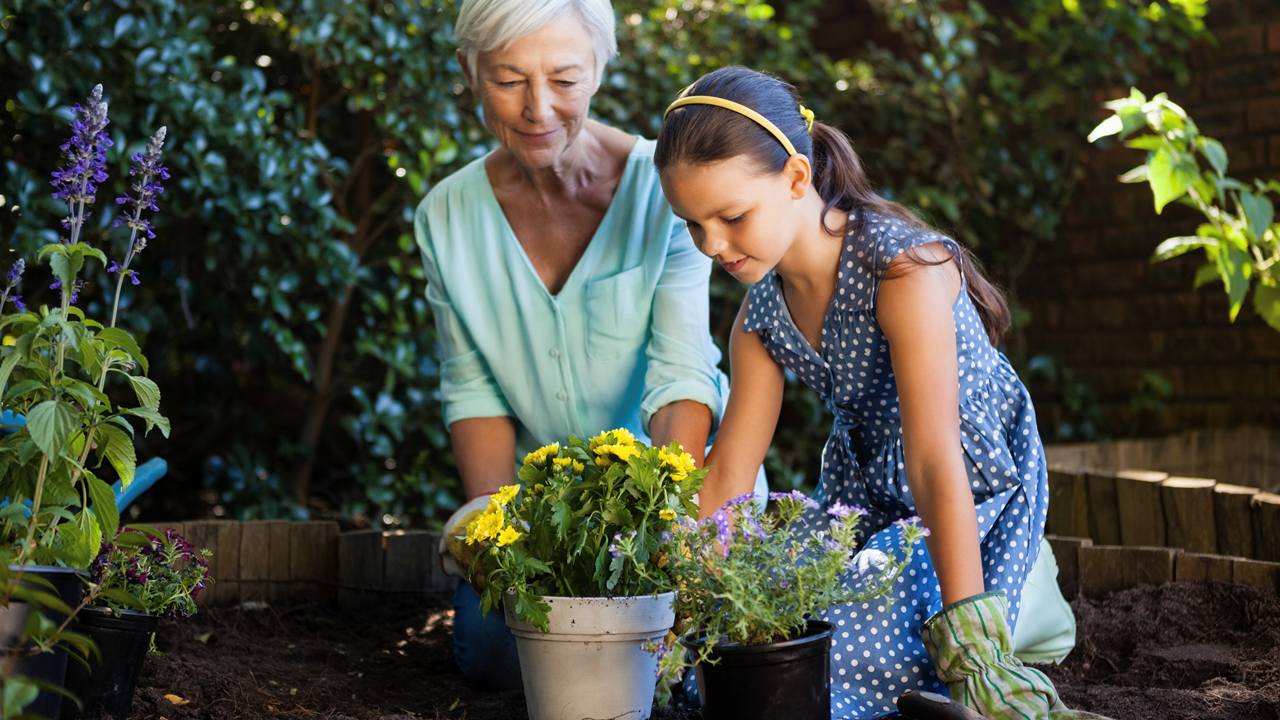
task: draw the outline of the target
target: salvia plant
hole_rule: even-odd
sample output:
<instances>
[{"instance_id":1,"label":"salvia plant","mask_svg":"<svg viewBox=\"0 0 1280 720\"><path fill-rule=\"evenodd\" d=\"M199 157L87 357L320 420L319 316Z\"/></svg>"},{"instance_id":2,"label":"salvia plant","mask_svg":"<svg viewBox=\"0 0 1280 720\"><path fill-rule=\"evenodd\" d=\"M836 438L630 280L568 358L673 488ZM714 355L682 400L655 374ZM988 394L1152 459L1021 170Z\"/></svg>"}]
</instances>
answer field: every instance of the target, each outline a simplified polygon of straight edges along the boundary
<instances>
[{"instance_id":1,"label":"salvia plant","mask_svg":"<svg viewBox=\"0 0 1280 720\"><path fill-rule=\"evenodd\" d=\"M817 502L798 491L770 494L777 512L765 513L751 494L741 495L704 520L680 519L661 540L668 555L667 573L678 589L676 608L677 626L663 642L650 644L650 651L659 654L659 675L673 676L681 669L711 660L715 647L721 644L759 645L799 637L805 631L807 620L824 608L843 603L862 603L886 595L911 560L917 542L929 534L916 517L897 521L901 538L898 558L872 549L855 554L864 537L857 526L867 511L836 502L822 512ZM678 647L682 640L695 650L687 654ZM668 685L659 682L660 693Z\"/></svg>"},{"instance_id":2,"label":"salvia plant","mask_svg":"<svg viewBox=\"0 0 1280 720\"><path fill-rule=\"evenodd\" d=\"M1088 135L1090 142L1117 134L1122 139L1142 133L1125 143L1129 147L1147 151L1147 161L1119 178L1123 182L1148 182L1152 190L1157 214L1172 201L1197 209L1207 221L1198 227L1195 235L1169 238L1158 246L1151 261L1159 261L1202 249L1208 262L1200 267L1194 281L1195 287L1221 280L1230 299L1230 319L1234 321L1252 288L1254 309L1273 329L1280 330L1280 224L1275 223L1275 209L1269 194L1280 194L1280 182L1256 179L1251 186L1228 176L1228 155L1221 142L1202 135L1187 113L1162 93L1149 100L1135 88L1129 97L1103 104L1115 112ZM1206 160L1209 167L1201 169L1199 158Z\"/></svg>"},{"instance_id":3,"label":"salvia plant","mask_svg":"<svg viewBox=\"0 0 1280 720\"><path fill-rule=\"evenodd\" d=\"M167 172L159 163L166 130L162 127L133 160L131 192L116 201L127 208L115 223L132 229L122 263L108 262L107 254L83 241L83 232L100 184L107 180L107 151L113 144L106 131L108 109L99 84L83 106L77 105L71 136L61 148L66 164L53 173L54 197L67 203L67 214L61 222L66 235L40 249L37 261L47 261L53 276L54 304L35 307L29 292L24 303L20 283L33 281L31 264L19 258L8 273L0 297L4 346L0 354L0 382L6 434L0 441L0 495L9 503L0 513L0 532L13 560L87 568L106 538L115 538L120 522L111 487L97 475L106 461L126 486L134 477L136 462L132 417L141 418L148 433L157 426L167 438L170 423L159 413L160 390L146 375L149 364L131 335L116 326L124 278L141 282L129 264L155 234L144 213L153 210ZM88 317L77 304L86 286L81 274L88 260L96 260L118 275L110 318L103 323ZM108 396L112 377L138 401L136 407Z\"/></svg>"},{"instance_id":4,"label":"salvia plant","mask_svg":"<svg viewBox=\"0 0 1280 720\"><path fill-rule=\"evenodd\" d=\"M134 609L170 618L184 618L196 613L195 598L211 582L207 560L211 555L210 550L197 548L172 529L163 532L144 526L131 526L121 529L113 541L105 543L90 567L90 583L102 591L100 603L115 610Z\"/></svg>"},{"instance_id":5,"label":"salvia plant","mask_svg":"<svg viewBox=\"0 0 1280 720\"><path fill-rule=\"evenodd\" d=\"M707 469L696 469L692 458L675 442L665 447L651 447L635 439L629 431L620 429L602 433L588 442L570 437L565 447L556 442L527 455L518 476L522 484L509 486L492 496L488 508L466 527L466 542L486 546L474 560L488 572L481 598L484 613L502 604L504 593L511 592L518 618L546 632L549 608L542 596L625 597L665 593L675 589L665 537L677 519L698 513L692 498L701 488Z\"/></svg>"}]
</instances>

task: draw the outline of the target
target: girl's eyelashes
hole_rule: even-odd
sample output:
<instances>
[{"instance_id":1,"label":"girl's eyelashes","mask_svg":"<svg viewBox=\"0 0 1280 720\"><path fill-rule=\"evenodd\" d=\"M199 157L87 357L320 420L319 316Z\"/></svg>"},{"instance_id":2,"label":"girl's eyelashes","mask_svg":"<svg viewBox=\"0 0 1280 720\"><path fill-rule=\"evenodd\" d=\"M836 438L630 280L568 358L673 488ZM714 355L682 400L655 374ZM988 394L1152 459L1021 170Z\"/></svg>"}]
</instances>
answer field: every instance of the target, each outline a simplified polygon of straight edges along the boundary
<instances>
[{"instance_id":1,"label":"girl's eyelashes","mask_svg":"<svg viewBox=\"0 0 1280 720\"><path fill-rule=\"evenodd\" d=\"M690 230L701 228L699 224L693 221L686 220L686 228Z\"/></svg>"},{"instance_id":2,"label":"girl's eyelashes","mask_svg":"<svg viewBox=\"0 0 1280 720\"><path fill-rule=\"evenodd\" d=\"M736 224L743 220L746 214L744 213L732 218L730 218L725 220L726 224Z\"/></svg>"}]
</instances>

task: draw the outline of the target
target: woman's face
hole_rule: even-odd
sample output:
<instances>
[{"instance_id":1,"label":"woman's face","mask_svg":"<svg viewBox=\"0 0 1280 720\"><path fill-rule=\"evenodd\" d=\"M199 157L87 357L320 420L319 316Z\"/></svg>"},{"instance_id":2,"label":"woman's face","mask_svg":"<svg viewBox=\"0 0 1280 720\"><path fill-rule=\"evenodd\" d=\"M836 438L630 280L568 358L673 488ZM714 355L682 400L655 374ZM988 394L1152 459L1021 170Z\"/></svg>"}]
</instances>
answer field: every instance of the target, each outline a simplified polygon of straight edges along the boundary
<instances>
[{"instance_id":1,"label":"woman's face","mask_svg":"<svg viewBox=\"0 0 1280 720\"><path fill-rule=\"evenodd\" d=\"M789 164L781 174L760 175L745 155L706 165L679 164L667 167L660 176L664 194L676 215L685 221L694 244L701 252L717 261L736 279L749 284L759 281L780 262L795 239L800 222L800 205L795 197L798 179L803 189L805 180L794 177Z\"/></svg>"},{"instance_id":2,"label":"woman's face","mask_svg":"<svg viewBox=\"0 0 1280 720\"><path fill-rule=\"evenodd\" d=\"M485 123L501 144L525 166L534 169L551 167L572 143L586 122L591 98L596 90L595 47L589 32L575 14L569 13L515 42L508 47L480 53L473 68L468 68L463 53L458 53L472 91L481 101Z\"/></svg>"}]
</instances>

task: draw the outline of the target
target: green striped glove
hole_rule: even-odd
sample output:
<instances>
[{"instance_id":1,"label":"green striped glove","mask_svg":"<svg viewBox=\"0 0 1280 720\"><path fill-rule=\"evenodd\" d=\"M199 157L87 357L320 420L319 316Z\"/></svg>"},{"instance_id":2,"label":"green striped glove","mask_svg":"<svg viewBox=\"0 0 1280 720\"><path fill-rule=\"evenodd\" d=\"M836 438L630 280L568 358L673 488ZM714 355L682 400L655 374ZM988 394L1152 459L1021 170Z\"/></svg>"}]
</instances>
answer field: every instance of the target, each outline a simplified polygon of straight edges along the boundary
<instances>
[{"instance_id":1,"label":"green striped glove","mask_svg":"<svg viewBox=\"0 0 1280 720\"><path fill-rule=\"evenodd\" d=\"M1070 712L1061 701L1051 681L1039 671L1026 667L1012 655L1012 633L1006 620L1008 605L1003 590L976 595L950 605L928 620L922 628L922 639L935 664L938 677L945 683L952 698L988 718L995 720L1040 720L1051 717L1088 716Z\"/></svg>"}]
</instances>

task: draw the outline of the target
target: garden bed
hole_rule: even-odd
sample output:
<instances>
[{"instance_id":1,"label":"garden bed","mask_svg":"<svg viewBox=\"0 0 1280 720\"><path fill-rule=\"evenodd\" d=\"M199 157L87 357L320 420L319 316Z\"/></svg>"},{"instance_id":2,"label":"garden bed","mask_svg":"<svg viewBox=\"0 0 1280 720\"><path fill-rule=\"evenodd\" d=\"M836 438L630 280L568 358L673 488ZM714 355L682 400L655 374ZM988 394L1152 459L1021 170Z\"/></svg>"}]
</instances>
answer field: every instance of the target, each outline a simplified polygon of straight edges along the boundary
<instances>
[{"instance_id":1,"label":"garden bed","mask_svg":"<svg viewBox=\"0 0 1280 720\"><path fill-rule=\"evenodd\" d=\"M148 658L130 717L153 720L278 717L305 718L518 720L525 717L521 693L486 693L470 688L453 663L450 633L451 611L440 601L409 609L347 614L322 606L303 604L208 609L187 621L162 627L157 641L165 656ZM1280 604L1274 594L1239 585L1185 582L1118 592L1104 601L1078 600L1073 604L1081 627L1077 649L1060 668L1046 668L1068 704L1122 720L1142 718L1280 719ZM662 713L663 720L693 720L699 713ZM175 705L166 694L186 703Z\"/></svg>"}]
</instances>

